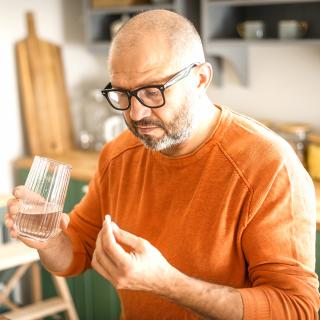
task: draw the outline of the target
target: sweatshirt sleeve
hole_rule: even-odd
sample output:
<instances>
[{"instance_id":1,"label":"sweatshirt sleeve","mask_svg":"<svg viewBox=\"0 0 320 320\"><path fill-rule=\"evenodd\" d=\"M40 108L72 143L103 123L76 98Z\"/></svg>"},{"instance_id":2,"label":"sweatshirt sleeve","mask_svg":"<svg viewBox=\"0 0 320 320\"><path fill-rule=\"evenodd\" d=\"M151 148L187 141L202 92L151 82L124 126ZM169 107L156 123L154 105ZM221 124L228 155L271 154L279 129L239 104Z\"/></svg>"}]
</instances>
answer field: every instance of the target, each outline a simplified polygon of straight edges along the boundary
<instances>
[{"instance_id":1,"label":"sweatshirt sleeve","mask_svg":"<svg viewBox=\"0 0 320 320\"><path fill-rule=\"evenodd\" d=\"M79 204L76 205L69 215L70 217L70 222L65 233L72 242L73 259L70 266L62 272L52 272L56 275L61 276L72 276L80 274L89 268L91 268L91 262L93 253L95 249L96 239L100 230L101 230L103 217L101 201L101 186L100 181L101 177L101 173L105 169L103 165L103 155L100 155L99 167L93 178L90 180L88 191Z\"/></svg>"},{"instance_id":2,"label":"sweatshirt sleeve","mask_svg":"<svg viewBox=\"0 0 320 320\"><path fill-rule=\"evenodd\" d=\"M277 173L274 179L257 208L251 210L248 220L243 232L242 244L248 265L249 278L252 287L240 289L244 307L244 320L291 319L307 320L318 319L319 300L318 287L318 279L315 271L315 250L316 216L315 194L312 182L308 175L302 169L298 176L288 174L287 168L283 166Z\"/></svg>"}]
</instances>

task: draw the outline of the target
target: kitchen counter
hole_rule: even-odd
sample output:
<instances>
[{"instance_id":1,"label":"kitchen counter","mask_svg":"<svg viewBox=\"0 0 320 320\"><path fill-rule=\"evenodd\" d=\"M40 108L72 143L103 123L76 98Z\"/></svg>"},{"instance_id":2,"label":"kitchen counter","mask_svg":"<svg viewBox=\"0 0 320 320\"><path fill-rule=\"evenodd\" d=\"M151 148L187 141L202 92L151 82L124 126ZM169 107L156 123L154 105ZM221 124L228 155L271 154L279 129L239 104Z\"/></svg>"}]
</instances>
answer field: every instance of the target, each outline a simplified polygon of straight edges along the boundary
<instances>
[{"instance_id":1,"label":"kitchen counter","mask_svg":"<svg viewBox=\"0 0 320 320\"><path fill-rule=\"evenodd\" d=\"M73 150L67 153L59 155L55 154L48 154L43 156L59 161L70 164L72 166L71 177L74 179L80 180L89 181L93 175L97 167L98 161L99 153L95 152L91 152L78 150ZM33 157L25 157L16 160L13 164L15 169L26 168L30 167L32 163Z\"/></svg>"},{"instance_id":2,"label":"kitchen counter","mask_svg":"<svg viewBox=\"0 0 320 320\"><path fill-rule=\"evenodd\" d=\"M93 175L97 167L99 153L95 152L89 152L78 150L74 150L62 155L45 155L49 158L52 158L59 161L67 163L72 165L71 177L78 180L89 181ZM17 169L22 168L26 168L30 167L33 159L29 157L17 159L14 163L14 168ZM317 230L320 230L320 182L315 182L315 185L317 197Z\"/></svg>"}]
</instances>

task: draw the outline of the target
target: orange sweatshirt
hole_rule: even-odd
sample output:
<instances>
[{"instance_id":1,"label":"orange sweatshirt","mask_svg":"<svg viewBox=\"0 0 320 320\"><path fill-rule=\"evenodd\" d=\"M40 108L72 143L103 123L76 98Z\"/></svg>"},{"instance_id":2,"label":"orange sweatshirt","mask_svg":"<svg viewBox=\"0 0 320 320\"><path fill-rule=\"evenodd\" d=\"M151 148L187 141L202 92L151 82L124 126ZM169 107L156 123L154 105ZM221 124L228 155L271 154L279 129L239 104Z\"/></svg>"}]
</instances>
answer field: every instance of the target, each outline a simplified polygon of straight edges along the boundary
<instances>
[{"instance_id":1,"label":"orange sweatshirt","mask_svg":"<svg viewBox=\"0 0 320 320\"><path fill-rule=\"evenodd\" d=\"M259 123L221 107L222 111L220 121L213 135L192 154L175 158L171 158L147 149L128 131L106 145L101 154L98 169L90 184L88 193L71 214L71 222L67 232L73 243L74 259L68 270L58 275L74 275L85 271L90 265L97 235L102 225L105 214L110 213L113 219L121 228L146 239L157 248L172 265L189 276L213 283L239 288L243 299L245 320L284 319L317 319L317 310L319 306L318 281L315 271L315 242L316 222L315 195L312 181L292 150L286 142ZM123 319L199 319L194 313L163 298L149 293L120 290Z\"/></svg>"}]
</instances>

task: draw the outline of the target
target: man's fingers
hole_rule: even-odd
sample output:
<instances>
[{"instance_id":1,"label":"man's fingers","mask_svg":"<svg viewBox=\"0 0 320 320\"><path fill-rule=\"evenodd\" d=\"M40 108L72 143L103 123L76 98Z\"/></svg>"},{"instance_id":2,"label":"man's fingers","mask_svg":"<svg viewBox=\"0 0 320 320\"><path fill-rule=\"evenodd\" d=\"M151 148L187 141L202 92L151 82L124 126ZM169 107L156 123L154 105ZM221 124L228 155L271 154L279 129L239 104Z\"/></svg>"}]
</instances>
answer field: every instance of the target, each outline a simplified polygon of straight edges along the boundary
<instances>
[{"instance_id":1,"label":"man's fingers","mask_svg":"<svg viewBox=\"0 0 320 320\"><path fill-rule=\"evenodd\" d=\"M97 241L96 244L95 255L96 259L99 263L101 265L105 268L104 269L108 270L110 274L112 274L117 271L117 266L116 261L114 261L109 257L107 252L105 251L103 247L103 243L102 236L100 236Z\"/></svg>"},{"instance_id":2,"label":"man's fingers","mask_svg":"<svg viewBox=\"0 0 320 320\"><path fill-rule=\"evenodd\" d=\"M66 230L70 221L70 219L69 215L68 215L64 213L63 213L61 218L60 227L62 230Z\"/></svg>"},{"instance_id":3,"label":"man's fingers","mask_svg":"<svg viewBox=\"0 0 320 320\"><path fill-rule=\"evenodd\" d=\"M18 234L16 230L12 229L11 228L10 235L12 238L17 238L18 236Z\"/></svg>"},{"instance_id":4,"label":"man's fingers","mask_svg":"<svg viewBox=\"0 0 320 320\"><path fill-rule=\"evenodd\" d=\"M144 249L147 242L147 241L131 233L121 229L113 222L112 223L112 227L114 235L116 240L121 243L131 247L136 251L141 253Z\"/></svg>"},{"instance_id":5,"label":"man's fingers","mask_svg":"<svg viewBox=\"0 0 320 320\"><path fill-rule=\"evenodd\" d=\"M12 228L14 224L14 222L10 215L8 214L6 214L5 219L5 224L7 228Z\"/></svg>"},{"instance_id":6,"label":"man's fingers","mask_svg":"<svg viewBox=\"0 0 320 320\"><path fill-rule=\"evenodd\" d=\"M24 186L16 186L13 191L13 195L18 199L23 200L27 200L30 202L38 204L42 204L45 203L45 199L39 194L31 190Z\"/></svg>"},{"instance_id":7,"label":"man's fingers","mask_svg":"<svg viewBox=\"0 0 320 320\"><path fill-rule=\"evenodd\" d=\"M18 212L20 208L20 201L17 199L13 198L9 200L8 199L7 206L8 210L11 215L16 215Z\"/></svg>"},{"instance_id":8,"label":"man's fingers","mask_svg":"<svg viewBox=\"0 0 320 320\"><path fill-rule=\"evenodd\" d=\"M97 259L96 255L96 251L95 251L92 259L91 264L94 270L96 270L98 273L111 282L112 282L112 278L111 276L105 269Z\"/></svg>"},{"instance_id":9,"label":"man's fingers","mask_svg":"<svg viewBox=\"0 0 320 320\"><path fill-rule=\"evenodd\" d=\"M128 261L129 258L130 260L130 255L117 243L113 233L113 231L110 217L106 219L106 220L101 231L101 245L103 250L114 263L119 266L120 265L125 265Z\"/></svg>"}]
</instances>

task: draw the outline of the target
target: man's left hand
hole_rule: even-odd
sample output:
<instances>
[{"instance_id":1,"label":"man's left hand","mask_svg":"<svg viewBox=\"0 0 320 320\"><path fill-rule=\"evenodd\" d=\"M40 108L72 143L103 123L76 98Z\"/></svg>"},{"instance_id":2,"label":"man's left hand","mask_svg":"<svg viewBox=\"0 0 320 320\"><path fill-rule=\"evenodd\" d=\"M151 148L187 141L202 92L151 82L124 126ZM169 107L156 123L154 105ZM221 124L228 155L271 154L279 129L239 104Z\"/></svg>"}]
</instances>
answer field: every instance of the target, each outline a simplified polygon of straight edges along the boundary
<instances>
[{"instance_id":1,"label":"man's left hand","mask_svg":"<svg viewBox=\"0 0 320 320\"><path fill-rule=\"evenodd\" d=\"M161 293L163 286L166 286L166 282L170 285L171 278L178 271L172 266L167 261L162 255L158 249L153 246L146 240L119 228L114 222L111 222L110 216L107 216L102 228L98 235L96 243L96 248L93 255L92 262L92 267L105 278L111 282L116 289L142 290ZM131 248L130 252L125 251L121 244Z\"/></svg>"}]
</instances>

